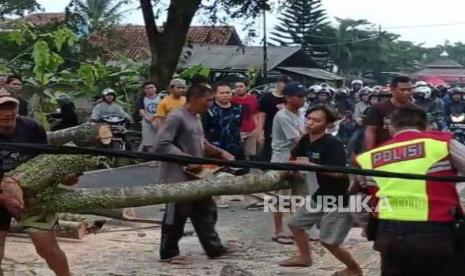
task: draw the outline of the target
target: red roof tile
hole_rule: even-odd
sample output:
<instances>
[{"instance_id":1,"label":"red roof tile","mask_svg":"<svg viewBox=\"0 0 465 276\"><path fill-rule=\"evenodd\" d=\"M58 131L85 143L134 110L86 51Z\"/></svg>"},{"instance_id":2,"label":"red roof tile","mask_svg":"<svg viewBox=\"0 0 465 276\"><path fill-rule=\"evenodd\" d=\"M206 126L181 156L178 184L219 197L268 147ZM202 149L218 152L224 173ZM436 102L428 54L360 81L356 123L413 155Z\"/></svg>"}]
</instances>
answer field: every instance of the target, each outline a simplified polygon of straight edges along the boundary
<instances>
[{"instance_id":1,"label":"red roof tile","mask_svg":"<svg viewBox=\"0 0 465 276\"><path fill-rule=\"evenodd\" d=\"M187 41L197 44L220 45L239 45L241 42L233 26L191 26L188 32ZM116 35L121 37L125 44L123 52L128 57L134 59L149 57L149 45L145 29L145 26L133 25L126 25L124 26L116 26L115 29ZM101 45L105 43L105 37L101 34L93 34L90 39L93 42Z\"/></svg>"},{"instance_id":2,"label":"red roof tile","mask_svg":"<svg viewBox=\"0 0 465 276\"><path fill-rule=\"evenodd\" d=\"M22 21L26 21L31 23L35 26L37 27L41 27L52 24L61 23L65 21L65 13L33 13L26 16L21 19Z\"/></svg>"}]
</instances>

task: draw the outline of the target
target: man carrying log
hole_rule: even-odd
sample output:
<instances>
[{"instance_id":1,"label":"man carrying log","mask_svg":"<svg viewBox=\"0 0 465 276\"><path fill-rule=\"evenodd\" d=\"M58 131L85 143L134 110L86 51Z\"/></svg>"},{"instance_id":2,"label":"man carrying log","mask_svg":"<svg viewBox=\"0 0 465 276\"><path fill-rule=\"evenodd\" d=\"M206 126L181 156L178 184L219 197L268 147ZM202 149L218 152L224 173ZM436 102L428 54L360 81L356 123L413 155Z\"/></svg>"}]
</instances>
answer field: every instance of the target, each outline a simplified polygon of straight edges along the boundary
<instances>
[{"instance_id":1,"label":"man carrying log","mask_svg":"<svg viewBox=\"0 0 465 276\"><path fill-rule=\"evenodd\" d=\"M233 155L212 145L205 140L199 114L206 112L213 102L213 93L209 87L200 85L190 87L186 94L187 102L185 106L169 114L159 132L155 146L155 152L162 154L170 154L197 157L208 156L228 160L235 160ZM217 209L214 201L210 196L193 202L171 203L166 204L166 211L163 218L161 243L160 248L160 261L175 264L184 264L188 261L180 255L178 244L183 235L186 219L190 218L201 243L209 258L217 258L229 252L221 242L215 227L217 216ZM189 175L199 173L202 169L202 165L190 165L186 168L177 163L162 162L159 167L159 183L171 184L195 179Z\"/></svg>"},{"instance_id":2,"label":"man carrying log","mask_svg":"<svg viewBox=\"0 0 465 276\"><path fill-rule=\"evenodd\" d=\"M17 178L9 176L4 179L4 173L14 169L19 165L34 157L34 155L3 149L0 152L0 175L2 179L0 195L0 240L0 263L4 255L4 247L7 233L10 227L11 217L14 216L17 220L20 227L28 232L37 251L40 256L45 259L50 269L60 276L65 276L70 275L67 259L65 254L60 248L56 239L54 230L57 226L58 220L55 213L39 214L30 212L26 210L22 191L18 184L21 180ZM47 136L45 130L41 127L39 123L29 118L18 115L19 101L8 94L9 93L0 94L0 141L5 142L34 143L47 144Z\"/></svg>"}]
</instances>

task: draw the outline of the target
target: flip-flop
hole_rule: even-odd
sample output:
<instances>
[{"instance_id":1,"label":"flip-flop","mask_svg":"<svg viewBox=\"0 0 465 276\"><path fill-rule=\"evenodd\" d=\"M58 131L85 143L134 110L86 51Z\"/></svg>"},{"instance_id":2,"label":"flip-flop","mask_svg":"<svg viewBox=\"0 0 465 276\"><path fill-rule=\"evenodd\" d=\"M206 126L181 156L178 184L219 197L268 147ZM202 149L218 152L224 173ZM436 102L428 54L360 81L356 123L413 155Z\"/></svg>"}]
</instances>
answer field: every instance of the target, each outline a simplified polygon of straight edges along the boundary
<instances>
[{"instance_id":1,"label":"flip-flop","mask_svg":"<svg viewBox=\"0 0 465 276\"><path fill-rule=\"evenodd\" d=\"M308 267L312 266L312 261L309 262L311 263L303 263L295 261L294 257L287 259L278 263L279 266L284 267Z\"/></svg>"},{"instance_id":2,"label":"flip-flop","mask_svg":"<svg viewBox=\"0 0 465 276\"><path fill-rule=\"evenodd\" d=\"M290 236L282 235L276 235L271 238L272 241L282 244L289 245L293 244L293 240Z\"/></svg>"},{"instance_id":3,"label":"flip-flop","mask_svg":"<svg viewBox=\"0 0 465 276\"><path fill-rule=\"evenodd\" d=\"M187 265L192 264L192 261L187 258L189 257L183 256L178 255L167 259L160 259L159 262L171 264L176 265Z\"/></svg>"}]
</instances>

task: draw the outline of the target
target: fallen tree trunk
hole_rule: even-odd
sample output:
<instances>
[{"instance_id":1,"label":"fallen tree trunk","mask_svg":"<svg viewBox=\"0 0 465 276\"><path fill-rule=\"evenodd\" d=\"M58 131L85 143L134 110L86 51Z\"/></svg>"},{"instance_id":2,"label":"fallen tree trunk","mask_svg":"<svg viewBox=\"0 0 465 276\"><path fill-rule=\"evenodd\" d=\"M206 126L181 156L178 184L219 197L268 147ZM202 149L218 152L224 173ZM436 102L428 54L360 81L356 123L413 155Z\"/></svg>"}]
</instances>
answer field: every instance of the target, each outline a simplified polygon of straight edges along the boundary
<instances>
[{"instance_id":1,"label":"fallen tree trunk","mask_svg":"<svg viewBox=\"0 0 465 276\"><path fill-rule=\"evenodd\" d=\"M75 173L79 174L87 171L96 169L103 166L107 159L103 157L84 155L40 155L27 162L22 164L15 169L5 174L5 176L20 180L20 185L24 192L35 194L42 192L47 188L57 187L60 183L68 174Z\"/></svg>"},{"instance_id":2,"label":"fallen tree trunk","mask_svg":"<svg viewBox=\"0 0 465 276\"><path fill-rule=\"evenodd\" d=\"M108 125L100 124L96 124L86 123L77 126L56 131L47 133L50 144L60 146L71 142L78 146L94 146L100 143L107 144L111 142L112 134L111 130Z\"/></svg>"},{"instance_id":3,"label":"fallen tree trunk","mask_svg":"<svg viewBox=\"0 0 465 276\"><path fill-rule=\"evenodd\" d=\"M103 209L110 209L145 206L171 202L182 202L191 201L215 195L231 195L246 194L284 189L303 184L304 182L302 178L295 176L283 176L283 174L275 171L271 171L260 175L226 176L173 184L156 184L149 186L139 186L123 188L87 188L71 190L57 189L53 191L49 191L45 194L39 194L37 203L44 209L60 212L85 213L92 213L96 210Z\"/></svg>"}]
</instances>

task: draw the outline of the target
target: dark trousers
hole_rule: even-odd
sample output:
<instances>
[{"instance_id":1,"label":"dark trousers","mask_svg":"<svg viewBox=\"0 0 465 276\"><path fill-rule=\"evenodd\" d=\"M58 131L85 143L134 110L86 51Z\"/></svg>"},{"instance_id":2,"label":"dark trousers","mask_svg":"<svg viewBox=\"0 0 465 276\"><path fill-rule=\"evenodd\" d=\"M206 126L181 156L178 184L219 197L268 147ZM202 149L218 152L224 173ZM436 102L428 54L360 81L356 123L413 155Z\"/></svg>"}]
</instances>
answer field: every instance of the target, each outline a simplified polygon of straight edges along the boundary
<instances>
[{"instance_id":1,"label":"dark trousers","mask_svg":"<svg viewBox=\"0 0 465 276\"><path fill-rule=\"evenodd\" d=\"M208 198L187 203L170 203L166 204L166 210L163 218L161 243L160 248L160 259L167 259L179 255L178 241L182 238L184 232L184 228L187 218L190 218L196 233L204 250L205 250L208 257L213 258L222 255L225 251L218 234L215 229L215 225L217 220L217 210L215 202L212 198Z\"/></svg>"},{"instance_id":2,"label":"dark trousers","mask_svg":"<svg viewBox=\"0 0 465 276\"><path fill-rule=\"evenodd\" d=\"M272 155L272 149L271 144L272 140L271 136L265 136L264 144L258 157L258 161L266 162L270 162Z\"/></svg>"},{"instance_id":3,"label":"dark trousers","mask_svg":"<svg viewBox=\"0 0 465 276\"><path fill-rule=\"evenodd\" d=\"M379 225L378 232L374 244L374 248L381 253L381 264L382 276L390 276L419 275L423 276L444 275L453 276L465 275L465 255L463 249L463 241L457 237L452 224L405 223L387 222L381 221Z\"/></svg>"},{"instance_id":4,"label":"dark trousers","mask_svg":"<svg viewBox=\"0 0 465 276\"><path fill-rule=\"evenodd\" d=\"M395 254L393 251L393 253L384 255L382 254L381 268L382 276L405 276L409 275L434 276L444 275L451 276L461 276L465 274L463 262L465 262L465 255L459 256L460 255L448 256L438 256L420 257L413 255L408 256Z\"/></svg>"}]
</instances>

